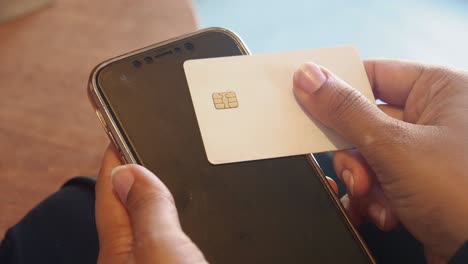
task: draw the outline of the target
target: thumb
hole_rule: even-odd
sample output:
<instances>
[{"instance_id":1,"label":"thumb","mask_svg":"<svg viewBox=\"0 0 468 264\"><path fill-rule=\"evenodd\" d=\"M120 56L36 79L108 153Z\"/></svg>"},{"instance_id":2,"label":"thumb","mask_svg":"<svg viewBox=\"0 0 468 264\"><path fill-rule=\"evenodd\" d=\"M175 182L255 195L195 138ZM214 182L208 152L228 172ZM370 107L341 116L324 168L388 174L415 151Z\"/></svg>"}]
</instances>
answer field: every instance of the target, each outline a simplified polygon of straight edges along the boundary
<instances>
[{"instance_id":1,"label":"thumb","mask_svg":"<svg viewBox=\"0 0 468 264\"><path fill-rule=\"evenodd\" d=\"M200 251L187 235L182 231L179 220L173 197L165 185L149 170L139 165L125 165L114 168L111 174L113 188L128 212L133 233L133 241L134 245L133 256L133 260L137 263L148 263L152 262L163 263L205 263L203 255Z\"/></svg>"},{"instance_id":2,"label":"thumb","mask_svg":"<svg viewBox=\"0 0 468 264\"><path fill-rule=\"evenodd\" d=\"M165 185L149 170L139 165L125 165L114 168L111 174L113 187L115 191L126 208L130 218L135 240L139 240L140 236L144 235L146 240L148 235L157 237L163 235L167 232L181 232L180 225L173 197Z\"/></svg>"},{"instance_id":3,"label":"thumb","mask_svg":"<svg viewBox=\"0 0 468 264\"><path fill-rule=\"evenodd\" d=\"M371 102L357 90L352 87L327 70L313 63L305 63L294 73L294 92L297 99L305 111L313 117L317 119L326 126L333 129L358 147L369 144L372 139L380 138L388 133L383 133L388 125L392 125L391 118L381 112L375 104Z\"/></svg>"},{"instance_id":4,"label":"thumb","mask_svg":"<svg viewBox=\"0 0 468 264\"><path fill-rule=\"evenodd\" d=\"M114 168L111 173L112 183L115 191L126 208L129 215L135 241L142 241L166 239L169 236L184 234L181 229L173 197L164 184L149 170L139 165L125 165Z\"/></svg>"}]
</instances>

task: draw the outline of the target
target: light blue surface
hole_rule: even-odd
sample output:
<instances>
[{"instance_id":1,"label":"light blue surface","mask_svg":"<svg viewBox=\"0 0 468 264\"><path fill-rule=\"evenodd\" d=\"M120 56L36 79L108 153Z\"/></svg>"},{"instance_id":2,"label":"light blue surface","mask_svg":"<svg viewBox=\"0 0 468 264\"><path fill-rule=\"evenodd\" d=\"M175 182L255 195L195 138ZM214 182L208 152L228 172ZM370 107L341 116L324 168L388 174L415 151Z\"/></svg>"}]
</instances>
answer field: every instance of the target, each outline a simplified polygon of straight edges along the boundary
<instances>
[{"instance_id":1,"label":"light blue surface","mask_svg":"<svg viewBox=\"0 0 468 264\"><path fill-rule=\"evenodd\" d=\"M381 1L361 0L343 1L331 0L325 1L287 0L281 1L267 0L194 0L203 27L218 26L229 28L239 34L253 53L260 53L349 44L357 46L363 57L383 57L400 58L454 66L468 70L468 0L424 1L419 0L407 1L397 0Z\"/></svg>"}]
</instances>

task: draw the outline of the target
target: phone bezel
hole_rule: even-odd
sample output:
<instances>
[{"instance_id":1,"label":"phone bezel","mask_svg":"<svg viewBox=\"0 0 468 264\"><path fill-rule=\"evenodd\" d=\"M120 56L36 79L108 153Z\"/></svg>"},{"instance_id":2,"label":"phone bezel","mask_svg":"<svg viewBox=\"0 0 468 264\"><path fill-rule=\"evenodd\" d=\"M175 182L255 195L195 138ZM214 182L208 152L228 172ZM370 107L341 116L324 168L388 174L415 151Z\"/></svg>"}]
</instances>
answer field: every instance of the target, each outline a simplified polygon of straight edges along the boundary
<instances>
[{"instance_id":1,"label":"phone bezel","mask_svg":"<svg viewBox=\"0 0 468 264\"><path fill-rule=\"evenodd\" d=\"M88 88L88 96L101 124L106 132L110 140L120 153L122 161L127 164L138 164L138 158L134 156L133 152L125 137L121 132L118 125L111 112L101 92L97 83L97 77L99 73L103 68L112 63L146 51L160 47L187 38L210 31L221 32L230 36L236 43L244 55L251 55L250 51L239 36L233 32L227 29L218 27L211 27L177 37L140 49L109 59L99 64L92 70L89 81ZM376 263L366 244L357 230L352 224L347 214L345 209L331 187L328 183L325 175L312 154L308 154L307 159L317 174L323 186L345 220L346 224L357 240L371 262Z\"/></svg>"}]
</instances>

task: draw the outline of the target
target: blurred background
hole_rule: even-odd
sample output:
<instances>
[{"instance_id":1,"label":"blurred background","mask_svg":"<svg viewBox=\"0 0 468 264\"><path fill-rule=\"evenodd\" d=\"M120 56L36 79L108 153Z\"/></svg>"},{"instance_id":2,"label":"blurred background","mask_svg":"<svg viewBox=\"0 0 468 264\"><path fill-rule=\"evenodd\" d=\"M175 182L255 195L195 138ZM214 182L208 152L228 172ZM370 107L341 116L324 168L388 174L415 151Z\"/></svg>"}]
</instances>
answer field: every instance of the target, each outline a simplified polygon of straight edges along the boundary
<instances>
[{"instance_id":1,"label":"blurred background","mask_svg":"<svg viewBox=\"0 0 468 264\"><path fill-rule=\"evenodd\" d=\"M66 180L78 175L97 175L101 156L107 146L108 141L87 99L86 88L89 74L94 66L108 58L204 27L215 26L227 27L238 33L254 53L259 53L348 44L357 46L363 57L388 57L409 59L454 66L468 70L468 2L460 0L430 1L407 0L382 1L292 0L285 1L247 0L149 0L132 1L124 0L77 1L68 0L0 0L0 129L0 240L8 227L17 222L27 211L61 186ZM328 174L332 174L325 160L321 162Z\"/></svg>"},{"instance_id":2,"label":"blurred background","mask_svg":"<svg viewBox=\"0 0 468 264\"><path fill-rule=\"evenodd\" d=\"M386 57L425 61L430 63L445 64L468 69L468 0L400 0L386 1L356 0L352 1L334 0L321 1L311 0L290 0L286 1L250 0L196 0L195 4L202 27L219 26L230 28L241 36L253 53L259 53L348 44L358 47L363 57Z\"/></svg>"}]
</instances>

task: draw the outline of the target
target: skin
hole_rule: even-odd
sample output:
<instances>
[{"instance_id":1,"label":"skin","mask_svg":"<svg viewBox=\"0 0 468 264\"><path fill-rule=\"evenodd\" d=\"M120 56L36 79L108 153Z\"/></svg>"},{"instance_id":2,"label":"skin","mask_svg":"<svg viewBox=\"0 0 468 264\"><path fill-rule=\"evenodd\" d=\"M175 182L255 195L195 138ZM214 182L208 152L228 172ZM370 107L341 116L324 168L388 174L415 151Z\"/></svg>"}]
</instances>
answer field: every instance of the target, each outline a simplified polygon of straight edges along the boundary
<instances>
[{"instance_id":1,"label":"skin","mask_svg":"<svg viewBox=\"0 0 468 264\"><path fill-rule=\"evenodd\" d=\"M366 70L375 96L390 105L381 109L371 103L357 91L325 69L313 64L304 64L294 77L295 95L305 111L355 144L357 150L337 152L334 158L335 170L348 187L348 195L343 199L346 207L357 223L365 216L384 230L392 229L400 221L424 246L428 263L445 263L468 238L468 226L465 222L468 216L468 176L467 172L468 148L468 141L466 137L468 133L468 77L466 73L451 69L408 62L384 60L365 61Z\"/></svg>"},{"instance_id":2,"label":"skin","mask_svg":"<svg viewBox=\"0 0 468 264\"><path fill-rule=\"evenodd\" d=\"M341 180L346 184L349 193L341 199L355 225L370 220L383 230L389 230L401 223L419 240L423 243L429 263L445 263L468 238L468 226L464 223L468 217L468 137L468 74L461 71L409 62L386 60L371 60L364 63L375 96L388 104L378 107L326 69L311 63L303 64L294 75L294 94L306 113L336 131L355 145L356 149L336 152L334 156L334 167ZM122 165L114 149L110 147L104 156L96 187L96 220L100 243L99 263L206 263L202 253L181 229L172 195L158 178L148 170L138 165ZM332 187L336 190L336 184L329 180Z\"/></svg>"},{"instance_id":3,"label":"skin","mask_svg":"<svg viewBox=\"0 0 468 264\"><path fill-rule=\"evenodd\" d=\"M109 147L104 156L101 169L96 184L96 222L100 245L100 250L97 263L104 264L136 263L140 264L147 263L185 263L189 264L207 263L199 249L181 229L176 209L172 195L163 183L152 173L144 167L137 165L126 165L122 166L114 147ZM110 177L114 168L114 177Z\"/></svg>"}]
</instances>

